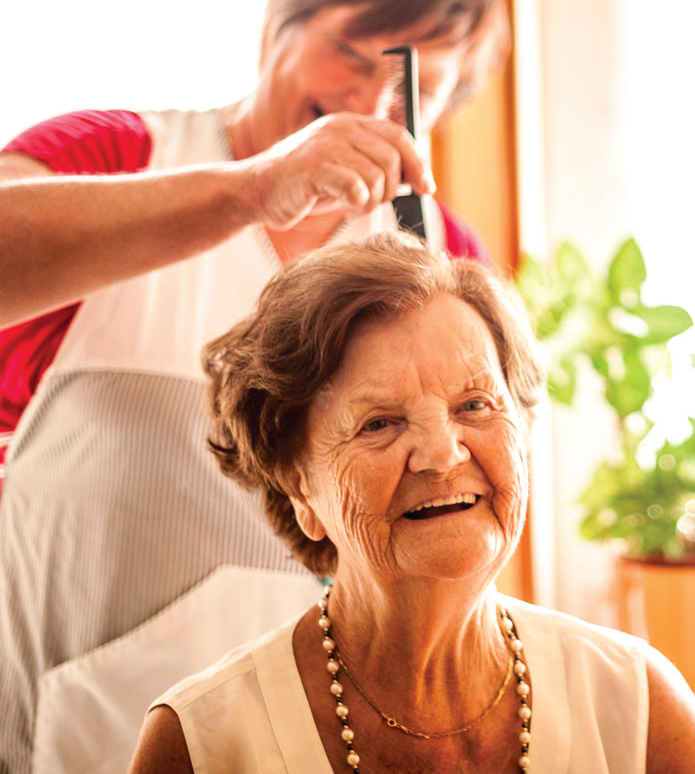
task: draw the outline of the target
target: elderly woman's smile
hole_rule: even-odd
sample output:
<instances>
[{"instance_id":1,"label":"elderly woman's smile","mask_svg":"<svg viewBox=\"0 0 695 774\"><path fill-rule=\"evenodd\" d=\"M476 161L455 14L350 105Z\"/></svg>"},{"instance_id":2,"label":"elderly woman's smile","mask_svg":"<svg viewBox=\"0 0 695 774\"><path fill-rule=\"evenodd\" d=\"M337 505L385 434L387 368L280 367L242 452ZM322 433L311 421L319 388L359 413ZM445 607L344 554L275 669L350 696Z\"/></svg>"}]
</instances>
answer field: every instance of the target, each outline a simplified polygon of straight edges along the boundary
<instances>
[{"instance_id":1,"label":"elderly woman's smile","mask_svg":"<svg viewBox=\"0 0 695 774\"><path fill-rule=\"evenodd\" d=\"M482 318L467 303L451 295L440 295L419 308L392 319L364 321L356 326L347 343L341 365L309 409L306 449L298 462L302 484L295 508L301 523L317 540L326 534L339 549L341 573L348 570L354 561L361 572L390 575L443 573L447 577L480 572L513 547L522 523L526 497L525 468L520 420L506 384L492 336Z\"/></svg>"},{"instance_id":2,"label":"elderly woman's smile","mask_svg":"<svg viewBox=\"0 0 695 774\"><path fill-rule=\"evenodd\" d=\"M404 518L416 520L428 519L437 516L446 514L460 510L467 510L473 506L479 499L479 495L469 492L469 493L434 499L419 505L415 508L408 511L403 514Z\"/></svg>"}]
</instances>

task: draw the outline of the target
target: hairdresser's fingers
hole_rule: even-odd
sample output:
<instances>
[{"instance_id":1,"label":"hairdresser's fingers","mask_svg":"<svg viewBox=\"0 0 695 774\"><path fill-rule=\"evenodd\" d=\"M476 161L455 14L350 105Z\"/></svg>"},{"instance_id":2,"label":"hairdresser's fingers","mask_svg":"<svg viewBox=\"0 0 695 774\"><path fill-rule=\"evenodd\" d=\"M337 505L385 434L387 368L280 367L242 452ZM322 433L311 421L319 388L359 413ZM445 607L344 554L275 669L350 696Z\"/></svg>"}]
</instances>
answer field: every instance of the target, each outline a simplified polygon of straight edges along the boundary
<instances>
[{"instance_id":1,"label":"hairdresser's fingers","mask_svg":"<svg viewBox=\"0 0 695 774\"><path fill-rule=\"evenodd\" d=\"M282 178L288 184L284 186L277 186L264 198L265 214L263 221L268 226L282 230L290 228L309 214L322 214L341 209L346 216L356 216L370 211L383 202L383 174L373 165L362 159L353 158L350 165L326 159L313 165L309 174L288 174ZM363 170L359 172L354 168L361 166Z\"/></svg>"},{"instance_id":2,"label":"hairdresser's fingers","mask_svg":"<svg viewBox=\"0 0 695 774\"><path fill-rule=\"evenodd\" d=\"M327 172L330 168L334 173L334 179L343 180L346 187L345 192L342 196L339 189L335 189L337 195L344 199L350 208L360 207L363 212L368 212L387 201L386 194L387 187L393 186L387 179L389 177L380 164L374 162L371 157L360 149L348 147L327 166ZM351 192L356 186L363 187L368 193L368 197L360 202L354 201Z\"/></svg>"},{"instance_id":3,"label":"hairdresser's fingers","mask_svg":"<svg viewBox=\"0 0 695 774\"><path fill-rule=\"evenodd\" d=\"M327 116L314 124L316 130L307 143L307 156L316 159L319 165L324 158L353 170L361 176L370 192L370 197L364 206L365 211L372 209L385 201L392 199L401 180L401 158L399 149L378 131L374 131L370 125L370 119L360 115L349 113L340 113ZM382 129L389 122L378 122L376 126Z\"/></svg>"},{"instance_id":4,"label":"hairdresser's fingers","mask_svg":"<svg viewBox=\"0 0 695 774\"><path fill-rule=\"evenodd\" d=\"M419 194L434 194L435 187L429 165L420 153L414 140L405 128L391 121L366 117L348 113L342 113L329 117L340 131L341 139L369 158L384 171L385 179L384 200L393 199L401 182L409 183Z\"/></svg>"},{"instance_id":5,"label":"hairdresser's fingers","mask_svg":"<svg viewBox=\"0 0 695 774\"><path fill-rule=\"evenodd\" d=\"M352 211L364 207L370 198L370 191L359 175L327 159L307 159L303 153L277 157L262 154L247 161L249 173L247 190L255 213L254 219L273 229L286 230L291 228L310 214L320 214L337 210Z\"/></svg>"},{"instance_id":6,"label":"hairdresser's fingers","mask_svg":"<svg viewBox=\"0 0 695 774\"><path fill-rule=\"evenodd\" d=\"M260 221L273 228L288 229L309 214L343 208L349 216L369 211L383 202L392 199L402 178L422 194L432 190L428 182L428 168L419 155L412 139L405 130L389 121L370 119L354 114L345 113L326 116L280 142L264 153L250 159L251 179Z\"/></svg>"},{"instance_id":7,"label":"hairdresser's fingers","mask_svg":"<svg viewBox=\"0 0 695 774\"><path fill-rule=\"evenodd\" d=\"M355 170L341 164L328 162L324 164L314 179L318 199L312 211L318 214L335 208L336 202L350 215L357 215L374 208L374 197L363 176L357 174Z\"/></svg>"},{"instance_id":8,"label":"hairdresser's fingers","mask_svg":"<svg viewBox=\"0 0 695 774\"><path fill-rule=\"evenodd\" d=\"M379 202L389 201L395 197L397 188L402 181L401 162L401 157L397 149L383 137L367 128L359 126L358 130L345 137L353 153L347 152L342 162L347 165L351 165L362 175Z\"/></svg>"},{"instance_id":9,"label":"hairdresser's fingers","mask_svg":"<svg viewBox=\"0 0 695 774\"><path fill-rule=\"evenodd\" d=\"M402 181L410 184L418 194L432 194L436 189L430 168L426 161L420 154L413 138L405 127L388 120L378 119L369 119L365 124L367 129L387 142L399 155ZM374 149L381 147L375 144ZM368 145L364 147L372 147Z\"/></svg>"}]
</instances>

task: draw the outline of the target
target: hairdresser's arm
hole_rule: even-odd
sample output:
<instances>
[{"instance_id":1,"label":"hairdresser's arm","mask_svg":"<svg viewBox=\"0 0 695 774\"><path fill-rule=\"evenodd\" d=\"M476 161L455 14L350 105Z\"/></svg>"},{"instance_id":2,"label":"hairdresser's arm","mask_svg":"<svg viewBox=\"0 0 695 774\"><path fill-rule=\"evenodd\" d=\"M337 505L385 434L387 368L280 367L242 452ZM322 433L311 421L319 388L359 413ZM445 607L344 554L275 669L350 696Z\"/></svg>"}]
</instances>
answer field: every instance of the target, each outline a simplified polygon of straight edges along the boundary
<instances>
[{"instance_id":1,"label":"hairdresser's arm","mask_svg":"<svg viewBox=\"0 0 695 774\"><path fill-rule=\"evenodd\" d=\"M50 175L17 179L17 159L8 156L7 160L13 163L13 178L0 183L0 325L6 325L77 300L101 287L186 258L213 246L254 219L244 184L244 168L237 165L188 168L170 172L93 176ZM0 156L0 175L5 160Z\"/></svg>"},{"instance_id":2,"label":"hairdresser's arm","mask_svg":"<svg viewBox=\"0 0 695 774\"><path fill-rule=\"evenodd\" d=\"M214 246L253 222L286 230L310 214L336 210L355 217L392 198L402 175L419 193L430 193L434 186L406 130L392 123L350 114L337 114L320 119L264 152L247 160L181 168L176 170L106 176L54 175L34 160L15 154L0 155L0 327L72 302L104 286L192 256Z\"/></svg>"}]
</instances>

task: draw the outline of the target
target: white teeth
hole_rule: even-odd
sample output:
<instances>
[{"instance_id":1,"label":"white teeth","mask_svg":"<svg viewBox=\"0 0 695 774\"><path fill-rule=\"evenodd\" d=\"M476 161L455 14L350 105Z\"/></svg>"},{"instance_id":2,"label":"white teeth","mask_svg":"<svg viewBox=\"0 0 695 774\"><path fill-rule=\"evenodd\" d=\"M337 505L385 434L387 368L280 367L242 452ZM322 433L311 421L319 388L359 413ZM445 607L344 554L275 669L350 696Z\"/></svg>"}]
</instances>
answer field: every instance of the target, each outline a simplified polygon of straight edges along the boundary
<instances>
[{"instance_id":1,"label":"white teeth","mask_svg":"<svg viewBox=\"0 0 695 774\"><path fill-rule=\"evenodd\" d=\"M477 495L471 493L465 493L442 498L435 498L420 505L413 509L412 512L416 512L428 507L435 507L444 505L464 503L469 504L475 504Z\"/></svg>"}]
</instances>

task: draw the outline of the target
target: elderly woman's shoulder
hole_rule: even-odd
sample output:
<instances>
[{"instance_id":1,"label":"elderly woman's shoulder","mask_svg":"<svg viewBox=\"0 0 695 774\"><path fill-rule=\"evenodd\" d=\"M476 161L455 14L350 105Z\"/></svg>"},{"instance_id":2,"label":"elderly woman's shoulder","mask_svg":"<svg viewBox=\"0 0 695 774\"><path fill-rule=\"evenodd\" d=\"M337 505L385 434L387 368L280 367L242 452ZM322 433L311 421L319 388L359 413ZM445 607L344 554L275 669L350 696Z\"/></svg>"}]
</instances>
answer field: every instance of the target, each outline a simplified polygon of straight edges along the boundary
<instances>
[{"instance_id":1,"label":"elderly woman's shoulder","mask_svg":"<svg viewBox=\"0 0 695 774\"><path fill-rule=\"evenodd\" d=\"M563 687L574 708L583 707L585 712L610 700L614 717L618 717L625 727L640 726L644 729L640 738L647 746L647 774L686 774L695 756L695 696L678 669L663 655L643 639L608 627L592 624L570 615L505 597L500 598L514 620L518 634L523 643L533 680L534 670L543 672L541 684L556 691Z\"/></svg>"}]
</instances>

